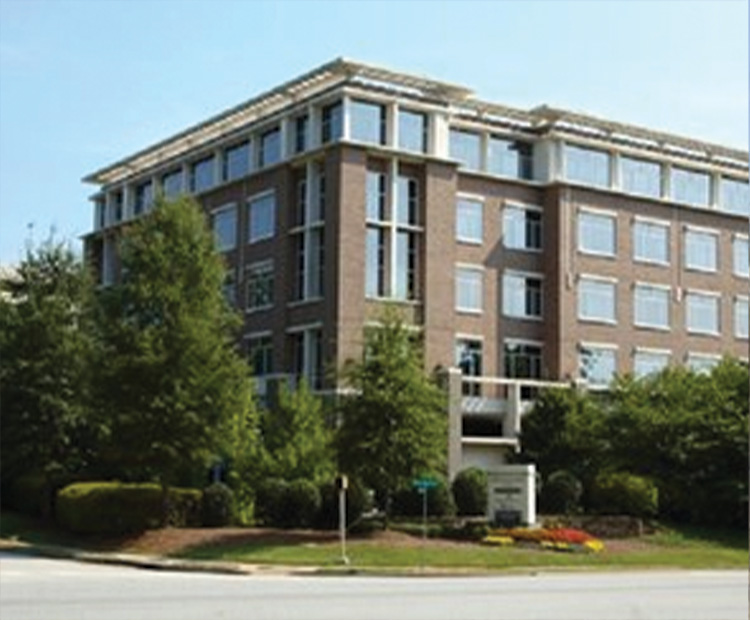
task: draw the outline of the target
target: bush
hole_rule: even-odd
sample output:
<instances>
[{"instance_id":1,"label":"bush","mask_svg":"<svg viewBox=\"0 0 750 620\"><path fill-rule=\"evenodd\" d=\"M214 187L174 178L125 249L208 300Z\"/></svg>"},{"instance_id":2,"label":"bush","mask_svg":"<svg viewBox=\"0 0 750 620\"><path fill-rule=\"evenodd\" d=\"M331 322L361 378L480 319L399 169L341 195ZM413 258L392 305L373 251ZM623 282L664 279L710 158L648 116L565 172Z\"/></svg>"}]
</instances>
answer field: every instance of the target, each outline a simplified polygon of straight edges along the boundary
<instances>
[{"instance_id":1,"label":"bush","mask_svg":"<svg viewBox=\"0 0 750 620\"><path fill-rule=\"evenodd\" d=\"M468 516L485 515L487 511L488 496L487 479L487 475L485 471L478 468L475 467L459 471L452 484L452 491L458 516Z\"/></svg>"},{"instance_id":2,"label":"bush","mask_svg":"<svg viewBox=\"0 0 750 620\"><path fill-rule=\"evenodd\" d=\"M219 482L215 482L203 490L201 505L201 517L203 527L220 527L232 524L234 513L234 493L226 484Z\"/></svg>"},{"instance_id":3,"label":"bush","mask_svg":"<svg viewBox=\"0 0 750 620\"><path fill-rule=\"evenodd\" d=\"M321 505L321 497L318 488L312 481L304 479L298 479L288 485L281 499L283 513L277 523L283 527L313 527Z\"/></svg>"},{"instance_id":4,"label":"bush","mask_svg":"<svg viewBox=\"0 0 750 620\"><path fill-rule=\"evenodd\" d=\"M44 505L47 501L46 482L43 474L24 474L6 484L7 488L3 488L2 499L3 508L9 508L28 516L39 517L45 513Z\"/></svg>"},{"instance_id":5,"label":"bush","mask_svg":"<svg viewBox=\"0 0 750 620\"><path fill-rule=\"evenodd\" d=\"M394 494L393 501L393 513L397 516L414 517L423 515L423 495L417 488L408 488L401 490ZM444 479L437 479L437 487L427 490L427 506L428 516L445 516L454 513L455 509L450 492Z\"/></svg>"},{"instance_id":6,"label":"bush","mask_svg":"<svg viewBox=\"0 0 750 620\"><path fill-rule=\"evenodd\" d=\"M57 519L60 526L73 532L89 534L120 534L141 531L158 526L162 523L163 507L161 486L150 483L90 482L72 484L59 491L57 497ZM167 524L174 526L194 526L200 524L201 490L170 488L168 496L168 507Z\"/></svg>"},{"instance_id":7,"label":"bush","mask_svg":"<svg viewBox=\"0 0 750 620\"><path fill-rule=\"evenodd\" d=\"M339 491L333 482L324 484L319 487L321 499L321 505L316 520L316 526L322 529L336 529L339 525ZM346 519L347 527L350 527L358 521L363 513L369 508L368 504L369 500L368 494L358 482L350 479L348 488L346 492Z\"/></svg>"},{"instance_id":8,"label":"bush","mask_svg":"<svg viewBox=\"0 0 750 620\"><path fill-rule=\"evenodd\" d=\"M658 490L654 483L646 478L625 472L603 473L596 478L590 494L591 509L599 514L623 514L642 518L655 516L658 512Z\"/></svg>"},{"instance_id":9,"label":"bush","mask_svg":"<svg viewBox=\"0 0 750 620\"><path fill-rule=\"evenodd\" d=\"M580 480L567 470L558 470L550 475L542 487L540 497L540 507L543 512L555 514L573 514L580 511L580 502L583 491L583 487Z\"/></svg>"},{"instance_id":10,"label":"bush","mask_svg":"<svg viewBox=\"0 0 750 620\"><path fill-rule=\"evenodd\" d=\"M284 520L284 510L283 499L286 493L288 485L284 480L276 478L271 478L262 482L258 487L256 491L255 513L259 521L265 525L277 525Z\"/></svg>"}]
</instances>

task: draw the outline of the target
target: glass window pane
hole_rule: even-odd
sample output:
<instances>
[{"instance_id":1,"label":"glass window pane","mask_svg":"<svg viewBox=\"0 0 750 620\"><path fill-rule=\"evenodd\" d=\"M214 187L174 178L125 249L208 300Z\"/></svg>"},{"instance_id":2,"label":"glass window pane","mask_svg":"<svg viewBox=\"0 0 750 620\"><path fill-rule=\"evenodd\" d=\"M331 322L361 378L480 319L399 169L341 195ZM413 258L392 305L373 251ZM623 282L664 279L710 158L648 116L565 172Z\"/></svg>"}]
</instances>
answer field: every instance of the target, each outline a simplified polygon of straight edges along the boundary
<instances>
[{"instance_id":1,"label":"glass window pane","mask_svg":"<svg viewBox=\"0 0 750 620\"><path fill-rule=\"evenodd\" d=\"M567 180L583 184L604 187L610 187L610 156L607 152L565 144L564 148L565 174Z\"/></svg>"},{"instance_id":2,"label":"glass window pane","mask_svg":"<svg viewBox=\"0 0 750 620\"><path fill-rule=\"evenodd\" d=\"M211 156L193 164L191 168L191 190L194 192L200 192L210 188L214 183L215 159Z\"/></svg>"},{"instance_id":3,"label":"glass window pane","mask_svg":"<svg viewBox=\"0 0 750 620\"><path fill-rule=\"evenodd\" d=\"M223 209L213 214L213 229L216 242L217 251L221 252L230 250L235 248L237 235L237 211L235 206Z\"/></svg>"},{"instance_id":4,"label":"glass window pane","mask_svg":"<svg viewBox=\"0 0 750 620\"><path fill-rule=\"evenodd\" d=\"M248 269L247 284L247 308L256 310L261 309L266 309L273 306L274 298L274 271L272 263L267 262L253 265Z\"/></svg>"},{"instance_id":5,"label":"glass window pane","mask_svg":"<svg viewBox=\"0 0 750 620\"><path fill-rule=\"evenodd\" d=\"M421 152L426 152L427 118L426 114L400 109L398 116L398 142L399 148L410 151Z\"/></svg>"},{"instance_id":6,"label":"glass window pane","mask_svg":"<svg viewBox=\"0 0 750 620\"><path fill-rule=\"evenodd\" d=\"M675 167L676 168L672 168L671 179L671 192L673 200L684 203L696 205L709 205L709 193L710 179L708 174Z\"/></svg>"},{"instance_id":7,"label":"glass window pane","mask_svg":"<svg viewBox=\"0 0 750 620\"><path fill-rule=\"evenodd\" d=\"M351 139L363 142L378 144L385 144L385 109L382 105L361 101L351 101L350 111L351 115L350 124Z\"/></svg>"},{"instance_id":8,"label":"glass window pane","mask_svg":"<svg viewBox=\"0 0 750 620\"><path fill-rule=\"evenodd\" d=\"M270 336L262 336L264 337L252 338L248 341L249 360L253 375L262 376L273 373L273 353L272 340Z\"/></svg>"},{"instance_id":9,"label":"glass window pane","mask_svg":"<svg viewBox=\"0 0 750 620\"><path fill-rule=\"evenodd\" d=\"M457 240L467 242L478 243L482 243L483 237L483 205L481 201L462 198L457 199L456 222L456 234Z\"/></svg>"},{"instance_id":10,"label":"glass window pane","mask_svg":"<svg viewBox=\"0 0 750 620\"><path fill-rule=\"evenodd\" d=\"M368 170L366 178L366 216L368 220L377 221L382 221L386 219L385 209L386 203L386 178L384 174Z\"/></svg>"},{"instance_id":11,"label":"glass window pane","mask_svg":"<svg viewBox=\"0 0 750 620\"><path fill-rule=\"evenodd\" d=\"M747 237L735 236L733 240L733 273L741 277L750 277L750 242Z\"/></svg>"},{"instance_id":12,"label":"glass window pane","mask_svg":"<svg viewBox=\"0 0 750 620\"><path fill-rule=\"evenodd\" d=\"M450 157L459 161L461 166L470 170L479 170L481 166L481 139L479 134L454 129L450 129Z\"/></svg>"},{"instance_id":13,"label":"glass window pane","mask_svg":"<svg viewBox=\"0 0 750 620\"><path fill-rule=\"evenodd\" d=\"M634 225L633 232L634 259L646 262L662 264L669 264L669 227L655 222L636 221Z\"/></svg>"},{"instance_id":14,"label":"glass window pane","mask_svg":"<svg viewBox=\"0 0 750 620\"><path fill-rule=\"evenodd\" d=\"M722 210L746 216L750 215L750 186L747 181L722 177L720 181L720 196L719 203Z\"/></svg>"},{"instance_id":15,"label":"glass window pane","mask_svg":"<svg viewBox=\"0 0 750 620\"><path fill-rule=\"evenodd\" d=\"M748 298L744 297L739 297L735 298L734 311L735 336L746 340L748 337L749 305Z\"/></svg>"},{"instance_id":16,"label":"glass window pane","mask_svg":"<svg viewBox=\"0 0 750 620\"><path fill-rule=\"evenodd\" d=\"M307 149L307 137L309 123L309 119L307 115L302 115L304 116L297 117L294 122L294 153L301 153Z\"/></svg>"},{"instance_id":17,"label":"glass window pane","mask_svg":"<svg viewBox=\"0 0 750 620\"><path fill-rule=\"evenodd\" d=\"M585 211L578 212L578 247L580 251L588 253L611 256L614 256L616 252L616 221L614 217L604 214L593 213Z\"/></svg>"},{"instance_id":18,"label":"glass window pane","mask_svg":"<svg viewBox=\"0 0 750 620\"><path fill-rule=\"evenodd\" d=\"M634 356L634 367L633 371L636 378L642 378L650 375L654 375L659 373L669 365L670 357L669 353L662 353L641 351L637 351Z\"/></svg>"},{"instance_id":19,"label":"glass window pane","mask_svg":"<svg viewBox=\"0 0 750 620\"><path fill-rule=\"evenodd\" d=\"M166 174L162 178L162 190L165 197L171 198L176 196L183 192L183 177L182 170L177 170Z\"/></svg>"},{"instance_id":20,"label":"glass window pane","mask_svg":"<svg viewBox=\"0 0 750 620\"><path fill-rule=\"evenodd\" d=\"M223 177L226 182L244 176L249 172L250 154L250 145L248 141L242 143L225 149L223 160Z\"/></svg>"},{"instance_id":21,"label":"glass window pane","mask_svg":"<svg viewBox=\"0 0 750 620\"><path fill-rule=\"evenodd\" d=\"M279 129L275 128L262 134L260 144L260 159L259 163L260 167L269 166L281 160L281 133Z\"/></svg>"},{"instance_id":22,"label":"glass window pane","mask_svg":"<svg viewBox=\"0 0 750 620\"><path fill-rule=\"evenodd\" d=\"M579 319L607 322L614 323L616 319L615 309L616 305L615 303L616 287L614 283L604 281L581 278L578 285L578 313Z\"/></svg>"},{"instance_id":23,"label":"glass window pane","mask_svg":"<svg viewBox=\"0 0 750 620\"><path fill-rule=\"evenodd\" d=\"M634 292L634 322L637 326L667 329L670 324L669 312L670 304L670 290L663 288L644 285L636 285Z\"/></svg>"},{"instance_id":24,"label":"glass window pane","mask_svg":"<svg viewBox=\"0 0 750 620\"><path fill-rule=\"evenodd\" d=\"M507 341L504 345L504 361L505 377L520 379L540 379L542 376L542 366L541 362L542 354L542 348L536 345Z\"/></svg>"},{"instance_id":25,"label":"glass window pane","mask_svg":"<svg viewBox=\"0 0 750 620\"><path fill-rule=\"evenodd\" d=\"M581 346L579 356L579 372L581 378L591 384L604 386L609 384L615 376L616 370L616 350L609 348L602 348L590 346Z\"/></svg>"},{"instance_id":26,"label":"glass window pane","mask_svg":"<svg viewBox=\"0 0 750 620\"><path fill-rule=\"evenodd\" d=\"M463 376L474 377L478 377L482 376L482 340L458 339L455 344L455 364L461 371ZM481 385L477 383L462 383L462 393L467 396L481 396Z\"/></svg>"},{"instance_id":27,"label":"glass window pane","mask_svg":"<svg viewBox=\"0 0 750 620\"><path fill-rule=\"evenodd\" d=\"M537 277L505 272L503 276L502 302L503 312L506 316L518 318L540 318L542 314L542 280Z\"/></svg>"},{"instance_id":28,"label":"glass window pane","mask_svg":"<svg viewBox=\"0 0 750 620\"><path fill-rule=\"evenodd\" d=\"M483 273L479 270L463 268L456 268L456 309L461 311L478 312L482 312L483 302Z\"/></svg>"},{"instance_id":29,"label":"glass window pane","mask_svg":"<svg viewBox=\"0 0 750 620\"><path fill-rule=\"evenodd\" d=\"M542 213L535 209L506 205L503 211L503 240L505 248L524 250L540 250L542 246Z\"/></svg>"},{"instance_id":30,"label":"glass window pane","mask_svg":"<svg viewBox=\"0 0 750 620\"><path fill-rule=\"evenodd\" d=\"M687 360L687 365L689 369L698 374L708 374L720 363L720 358L716 356L689 353Z\"/></svg>"},{"instance_id":31,"label":"glass window pane","mask_svg":"<svg viewBox=\"0 0 750 620\"><path fill-rule=\"evenodd\" d=\"M487 171L497 175L520 179L533 179L533 169L532 144L515 140L498 138L493 136L489 140L488 148Z\"/></svg>"},{"instance_id":32,"label":"glass window pane","mask_svg":"<svg viewBox=\"0 0 750 620\"><path fill-rule=\"evenodd\" d=\"M368 227L366 239L366 278L365 282L366 290L367 297L385 297L385 231L379 228L372 227Z\"/></svg>"},{"instance_id":33,"label":"glass window pane","mask_svg":"<svg viewBox=\"0 0 750 620\"><path fill-rule=\"evenodd\" d=\"M685 268L713 272L717 270L718 260L718 237L715 233L692 230L685 231Z\"/></svg>"},{"instance_id":34,"label":"glass window pane","mask_svg":"<svg viewBox=\"0 0 750 620\"><path fill-rule=\"evenodd\" d=\"M134 212L136 216L150 209L153 202L154 195L152 182L148 181L135 187L134 204Z\"/></svg>"},{"instance_id":35,"label":"glass window pane","mask_svg":"<svg viewBox=\"0 0 750 620\"><path fill-rule=\"evenodd\" d=\"M397 189L396 220L399 224L418 225L418 184L416 179L399 176L397 179Z\"/></svg>"},{"instance_id":36,"label":"glass window pane","mask_svg":"<svg viewBox=\"0 0 750 620\"><path fill-rule=\"evenodd\" d=\"M275 231L275 194L268 194L252 200L249 204L249 223L248 240L250 243L273 236Z\"/></svg>"},{"instance_id":37,"label":"glass window pane","mask_svg":"<svg viewBox=\"0 0 750 620\"><path fill-rule=\"evenodd\" d=\"M624 156L620 158L620 172L622 189L626 192L650 197L659 198L661 195L661 165L655 162L645 160L630 158Z\"/></svg>"},{"instance_id":38,"label":"glass window pane","mask_svg":"<svg viewBox=\"0 0 750 620\"><path fill-rule=\"evenodd\" d=\"M686 327L689 332L715 335L719 333L719 297L697 293L688 293L686 296Z\"/></svg>"},{"instance_id":39,"label":"glass window pane","mask_svg":"<svg viewBox=\"0 0 750 620\"><path fill-rule=\"evenodd\" d=\"M322 108L321 121L321 142L324 144L339 140L343 134L343 108L341 102L336 103Z\"/></svg>"}]
</instances>

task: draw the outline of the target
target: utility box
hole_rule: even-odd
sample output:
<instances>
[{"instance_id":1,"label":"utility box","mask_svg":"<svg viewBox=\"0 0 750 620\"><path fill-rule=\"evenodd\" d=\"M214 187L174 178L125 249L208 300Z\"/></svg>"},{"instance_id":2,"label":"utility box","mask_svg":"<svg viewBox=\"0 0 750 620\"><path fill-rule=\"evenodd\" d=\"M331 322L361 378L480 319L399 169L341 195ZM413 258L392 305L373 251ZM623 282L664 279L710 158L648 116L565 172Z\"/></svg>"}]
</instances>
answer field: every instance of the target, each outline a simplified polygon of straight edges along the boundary
<instances>
[{"instance_id":1,"label":"utility box","mask_svg":"<svg viewBox=\"0 0 750 620\"><path fill-rule=\"evenodd\" d=\"M535 465L503 465L488 471L488 520L497 527L532 526L536 524L536 474Z\"/></svg>"}]
</instances>

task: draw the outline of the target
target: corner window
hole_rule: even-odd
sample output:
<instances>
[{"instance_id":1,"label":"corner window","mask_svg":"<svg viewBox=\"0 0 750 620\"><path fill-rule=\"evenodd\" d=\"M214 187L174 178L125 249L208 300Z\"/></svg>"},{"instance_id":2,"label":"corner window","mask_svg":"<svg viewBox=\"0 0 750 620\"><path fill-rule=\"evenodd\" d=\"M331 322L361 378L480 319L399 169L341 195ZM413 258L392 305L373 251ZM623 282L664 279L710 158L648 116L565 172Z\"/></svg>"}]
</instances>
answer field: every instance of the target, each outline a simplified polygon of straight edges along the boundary
<instances>
[{"instance_id":1,"label":"corner window","mask_svg":"<svg viewBox=\"0 0 750 620\"><path fill-rule=\"evenodd\" d=\"M542 212L538 208L521 205L506 205L503 210L503 243L506 248L515 250L538 251L542 249Z\"/></svg>"},{"instance_id":2,"label":"corner window","mask_svg":"<svg viewBox=\"0 0 750 620\"><path fill-rule=\"evenodd\" d=\"M670 326L670 317L669 313L670 305L670 291L669 287L655 285L641 284L636 284L634 291L634 324L639 327L643 327L667 330Z\"/></svg>"},{"instance_id":3,"label":"corner window","mask_svg":"<svg viewBox=\"0 0 750 620\"><path fill-rule=\"evenodd\" d=\"M750 242L747 236L739 235L735 235L733 239L733 271L734 275L745 278L750 277Z\"/></svg>"},{"instance_id":4,"label":"corner window","mask_svg":"<svg viewBox=\"0 0 750 620\"><path fill-rule=\"evenodd\" d=\"M251 243L272 237L275 232L275 195L271 192L258 197L250 199L248 203L248 242Z\"/></svg>"},{"instance_id":5,"label":"corner window","mask_svg":"<svg viewBox=\"0 0 750 620\"><path fill-rule=\"evenodd\" d=\"M457 267L455 272L456 284L456 310L460 312L477 313L481 313L483 309L483 271L481 268L469 267Z\"/></svg>"},{"instance_id":6,"label":"corner window","mask_svg":"<svg viewBox=\"0 0 750 620\"><path fill-rule=\"evenodd\" d=\"M398 113L398 144L399 148L404 150L423 153L427 151L427 115L423 113L400 109Z\"/></svg>"},{"instance_id":7,"label":"corner window","mask_svg":"<svg viewBox=\"0 0 750 620\"><path fill-rule=\"evenodd\" d=\"M493 136L489 138L488 147L487 171L492 174L512 178L529 180L533 178L533 147L531 143L515 140L499 138Z\"/></svg>"},{"instance_id":8,"label":"corner window","mask_svg":"<svg viewBox=\"0 0 750 620\"><path fill-rule=\"evenodd\" d=\"M227 148L223 151L222 166L222 172L224 181L230 181L244 176L249 172L250 154L250 143L246 141L241 143Z\"/></svg>"},{"instance_id":9,"label":"corner window","mask_svg":"<svg viewBox=\"0 0 750 620\"><path fill-rule=\"evenodd\" d=\"M350 106L350 138L357 141L378 144L385 144L386 140L385 106L363 101L353 100Z\"/></svg>"},{"instance_id":10,"label":"corner window","mask_svg":"<svg viewBox=\"0 0 750 620\"><path fill-rule=\"evenodd\" d=\"M247 293L246 308L249 310L259 310L271 308L274 302L274 296L273 292L274 284L274 269L272 261L265 261L248 266L246 284Z\"/></svg>"},{"instance_id":11,"label":"corner window","mask_svg":"<svg viewBox=\"0 0 750 620\"><path fill-rule=\"evenodd\" d=\"M505 316L516 318L542 318L542 280L540 276L511 272L505 272L503 276L502 301L503 312Z\"/></svg>"},{"instance_id":12,"label":"corner window","mask_svg":"<svg viewBox=\"0 0 750 620\"><path fill-rule=\"evenodd\" d=\"M578 318L582 320L608 323L612 324L616 323L616 283L608 280L583 277L578 282Z\"/></svg>"},{"instance_id":13,"label":"corner window","mask_svg":"<svg viewBox=\"0 0 750 620\"><path fill-rule=\"evenodd\" d=\"M633 374L638 379L657 374L664 370L669 365L670 359L670 353L666 351L658 351L643 349L637 349L634 354L633 363Z\"/></svg>"},{"instance_id":14,"label":"corner window","mask_svg":"<svg viewBox=\"0 0 750 620\"><path fill-rule=\"evenodd\" d=\"M736 337L747 340L748 339L749 303L747 296L736 296L734 303L734 332Z\"/></svg>"},{"instance_id":15,"label":"corner window","mask_svg":"<svg viewBox=\"0 0 750 620\"><path fill-rule=\"evenodd\" d=\"M483 240L483 203L479 200L459 197L456 204L456 237L457 241L470 243L481 244Z\"/></svg>"},{"instance_id":16,"label":"corner window","mask_svg":"<svg viewBox=\"0 0 750 620\"><path fill-rule=\"evenodd\" d=\"M281 158L281 133L279 128L274 128L262 134L260 138L259 167L266 167L278 162Z\"/></svg>"},{"instance_id":17,"label":"corner window","mask_svg":"<svg viewBox=\"0 0 750 620\"><path fill-rule=\"evenodd\" d=\"M689 333L708 335L718 335L720 332L719 315L720 317L720 300L718 295L695 292L688 292L685 297L686 319L686 328Z\"/></svg>"},{"instance_id":18,"label":"corner window","mask_svg":"<svg viewBox=\"0 0 750 620\"><path fill-rule=\"evenodd\" d=\"M231 250L236 247L237 229L237 210L235 205L229 205L214 212L212 218L212 222L217 251L222 252Z\"/></svg>"},{"instance_id":19,"label":"corner window","mask_svg":"<svg viewBox=\"0 0 750 620\"><path fill-rule=\"evenodd\" d=\"M670 261L669 250L669 224L653 221L636 219L633 226L633 260L662 265L668 265Z\"/></svg>"},{"instance_id":20,"label":"corner window","mask_svg":"<svg viewBox=\"0 0 750 620\"><path fill-rule=\"evenodd\" d=\"M616 256L616 217L613 215L585 210L580 210L578 214L578 248L580 252L604 256Z\"/></svg>"},{"instance_id":21,"label":"corner window","mask_svg":"<svg viewBox=\"0 0 750 620\"><path fill-rule=\"evenodd\" d=\"M718 232L687 228L684 236L685 246L685 267L688 269L707 272L716 272L718 267Z\"/></svg>"},{"instance_id":22,"label":"corner window","mask_svg":"<svg viewBox=\"0 0 750 620\"><path fill-rule=\"evenodd\" d=\"M623 191L630 193L648 197L657 198L661 197L661 165L655 162L622 156L620 159L620 171L621 187Z\"/></svg>"},{"instance_id":23,"label":"corner window","mask_svg":"<svg viewBox=\"0 0 750 620\"><path fill-rule=\"evenodd\" d=\"M671 192L673 200L683 203L702 206L708 205L710 201L710 178L708 174L682 168L674 167L671 172Z\"/></svg>"},{"instance_id":24,"label":"corner window","mask_svg":"<svg viewBox=\"0 0 750 620\"><path fill-rule=\"evenodd\" d=\"M565 174L566 180L581 184L602 187L610 187L610 156L608 152L565 144L564 149Z\"/></svg>"},{"instance_id":25,"label":"corner window","mask_svg":"<svg viewBox=\"0 0 750 620\"><path fill-rule=\"evenodd\" d=\"M460 166L470 170L480 170L481 166L481 136L477 133L455 129L451 129L449 137L450 143L450 158L460 161Z\"/></svg>"},{"instance_id":26,"label":"corner window","mask_svg":"<svg viewBox=\"0 0 750 620\"><path fill-rule=\"evenodd\" d=\"M608 386L614 378L617 370L617 365L616 356L617 352L616 348L608 346L586 345L579 346L579 377L591 385L600 386Z\"/></svg>"},{"instance_id":27,"label":"corner window","mask_svg":"<svg viewBox=\"0 0 750 620\"><path fill-rule=\"evenodd\" d=\"M321 143L326 144L330 142L338 141L343 136L343 109L341 101L333 104L323 107L321 113Z\"/></svg>"},{"instance_id":28,"label":"corner window","mask_svg":"<svg viewBox=\"0 0 750 620\"><path fill-rule=\"evenodd\" d=\"M750 215L750 186L747 181L725 177L721 177L719 190L720 194L719 203L721 209L728 212L746 216Z\"/></svg>"}]
</instances>

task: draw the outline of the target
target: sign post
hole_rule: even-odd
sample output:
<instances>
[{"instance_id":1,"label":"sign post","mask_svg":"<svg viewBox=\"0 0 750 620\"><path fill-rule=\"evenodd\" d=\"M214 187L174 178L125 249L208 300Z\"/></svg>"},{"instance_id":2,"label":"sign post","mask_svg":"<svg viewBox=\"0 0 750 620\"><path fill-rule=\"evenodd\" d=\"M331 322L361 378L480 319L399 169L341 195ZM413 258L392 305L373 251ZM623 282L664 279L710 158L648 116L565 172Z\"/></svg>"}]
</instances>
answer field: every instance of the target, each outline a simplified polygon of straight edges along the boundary
<instances>
[{"instance_id":1,"label":"sign post","mask_svg":"<svg viewBox=\"0 0 750 620\"><path fill-rule=\"evenodd\" d=\"M336 484L339 494L339 528L341 548L341 555L343 564L347 565L350 563L346 553L346 492L348 485L348 479L346 475L339 475L336 480Z\"/></svg>"},{"instance_id":2,"label":"sign post","mask_svg":"<svg viewBox=\"0 0 750 620\"><path fill-rule=\"evenodd\" d=\"M413 487L417 489L422 496L423 511L423 542L426 542L427 534L427 510L428 490L436 488L438 484L436 480L428 477L423 477L413 481Z\"/></svg>"}]
</instances>

